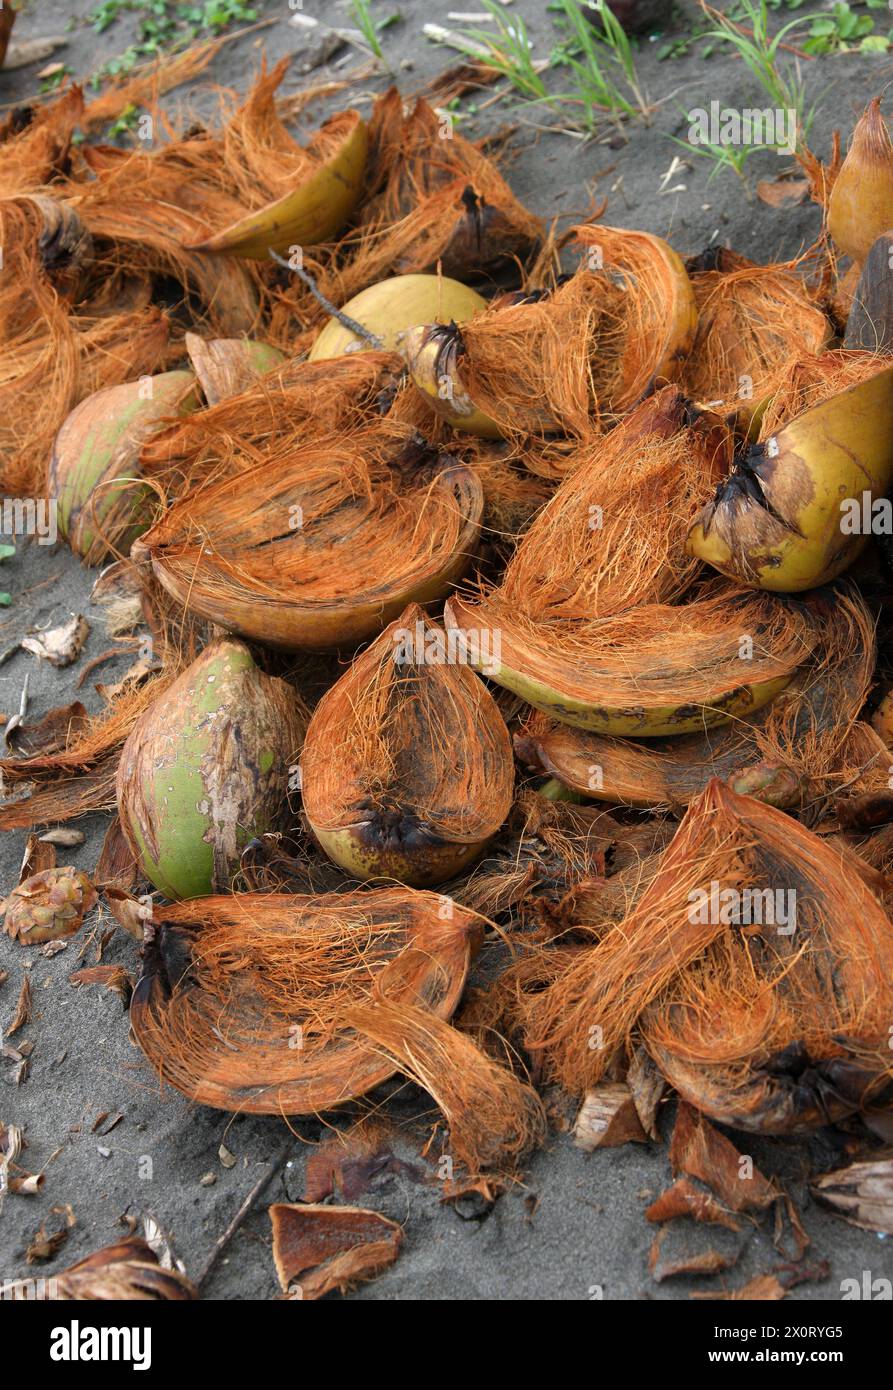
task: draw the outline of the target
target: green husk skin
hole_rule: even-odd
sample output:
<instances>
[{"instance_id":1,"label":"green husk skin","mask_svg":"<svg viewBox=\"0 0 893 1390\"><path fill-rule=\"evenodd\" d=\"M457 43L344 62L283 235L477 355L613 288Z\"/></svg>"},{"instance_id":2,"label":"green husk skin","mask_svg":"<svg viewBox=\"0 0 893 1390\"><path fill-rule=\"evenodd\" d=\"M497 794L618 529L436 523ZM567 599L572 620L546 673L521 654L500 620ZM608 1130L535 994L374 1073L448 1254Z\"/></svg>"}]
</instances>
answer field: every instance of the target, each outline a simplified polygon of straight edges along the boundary
<instances>
[{"instance_id":1,"label":"green husk skin","mask_svg":"<svg viewBox=\"0 0 893 1390\"><path fill-rule=\"evenodd\" d=\"M127 382L90 395L71 412L57 434L48 471L48 495L56 499L58 530L76 552L89 562L100 560L110 550L101 533L109 529L109 539L126 554L133 540L147 528L150 519L145 504L150 490L123 481L119 488L106 485L115 478L132 478L139 473L139 448L154 427L165 417L191 412L200 404L196 380L192 372L179 370L152 377L152 398L145 398L145 382ZM127 512L133 524L127 525ZM119 514L112 521L113 510Z\"/></svg>"},{"instance_id":2,"label":"green husk skin","mask_svg":"<svg viewBox=\"0 0 893 1390\"><path fill-rule=\"evenodd\" d=\"M123 830L147 878L169 899L189 898L227 890L242 849L252 837L284 827L289 769L297 759L306 723L299 700L286 682L265 675L257 668L246 646L230 638L213 642L144 715L124 744L117 780L118 807Z\"/></svg>"}]
</instances>

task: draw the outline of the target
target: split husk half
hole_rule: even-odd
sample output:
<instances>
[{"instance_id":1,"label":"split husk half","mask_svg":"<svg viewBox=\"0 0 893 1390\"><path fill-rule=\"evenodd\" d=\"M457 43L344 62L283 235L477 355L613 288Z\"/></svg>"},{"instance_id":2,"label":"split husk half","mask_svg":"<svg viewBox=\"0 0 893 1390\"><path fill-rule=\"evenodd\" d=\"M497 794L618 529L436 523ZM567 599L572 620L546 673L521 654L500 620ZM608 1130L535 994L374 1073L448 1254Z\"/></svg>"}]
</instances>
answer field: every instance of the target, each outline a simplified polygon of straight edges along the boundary
<instances>
[{"instance_id":1,"label":"split husk half","mask_svg":"<svg viewBox=\"0 0 893 1390\"><path fill-rule=\"evenodd\" d=\"M692 527L687 543L689 552L744 585L780 592L796 592L827 583L843 572L866 546L870 533L861 527L854 531L847 524L846 505L860 503L866 490L874 499L884 495L893 480L893 367L889 367L806 410L783 426L780 430L747 450Z\"/></svg>"},{"instance_id":2,"label":"split husk half","mask_svg":"<svg viewBox=\"0 0 893 1390\"><path fill-rule=\"evenodd\" d=\"M463 651L449 651L445 631L427 620L420 607L412 604L361 654L318 704L310 721L301 762L303 808L315 837L330 858L358 878L390 877L421 887L444 882L476 859L504 822L512 801L514 774L510 737L489 690L467 663Z\"/></svg>"},{"instance_id":3,"label":"split husk half","mask_svg":"<svg viewBox=\"0 0 893 1390\"><path fill-rule=\"evenodd\" d=\"M690 345L697 320L693 294L682 262L665 242L645 234L602 226L582 225L572 230L583 262L575 274L549 292L535 292L510 303L498 301L464 327L436 325L408 332L402 345L414 382L428 404L455 428L487 437L538 435L559 432L585 439L607 414L629 409L655 381L673 380Z\"/></svg>"},{"instance_id":4,"label":"split husk half","mask_svg":"<svg viewBox=\"0 0 893 1390\"><path fill-rule=\"evenodd\" d=\"M385 1001L409 1003L444 1020L457 1008L480 929L478 918L457 906L446 915L440 896L397 887L316 896L245 894L201 899L157 910L144 949L143 972L131 999L131 1023L138 1043L161 1077L196 1102L227 1110L265 1114L317 1114L366 1093L393 1074L396 1064L346 1022L348 1010L369 1000L374 989Z\"/></svg>"},{"instance_id":5,"label":"split husk half","mask_svg":"<svg viewBox=\"0 0 893 1390\"><path fill-rule=\"evenodd\" d=\"M873 618L856 591L826 594L817 615L818 643L811 658L786 689L760 711L717 728L670 741L620 740L575 728L535 713L515 738L516 752L526 763L537 764L564 785L586 797L615 804L681 810L715 777L772 804L795 808L808 801L816 805L841 781L848 780L853 759L846 746L872 684L877 654Z\"/></svg>"},{"instance_id":6,"label":"split husk half","mask_svg":"<svg viewBox=\"0 0 893 1390\"><path fill-rule=\"evenodd\" d=\"M411 601L430 602L443 597L468 566L477 546L483 505L480 483L470 470L416 436L381 423L296 446L289 440L253 470L199 488L177 501L135 545L133 557L150 561L158 581L178 603L236 633L285 649L351 647L377 633Z\"/></svg>"},{"instance_id":7,"label":"split husk half","mask_svg":"<svg viewBox=\"0 0 893 1390\"><path fill-rule=\"evenodd\" d=\"M641 1039L663 1075L684 1099L719 1122L756 1133L797 1133L837 1121L888 1094L893 1074L888 1038L893 995L893 928L879 899L886 881L852 854L828 844L780 810L737 794L715 779L692 804L634 911L592 949L583 951L551 986L527 1002L526 1045L540 1053L547 1072L577 1094L602 1079L617 1050ZM601 1048L586 1046L594 1026L601 1030Z\"/></svg>"}]
</instances>

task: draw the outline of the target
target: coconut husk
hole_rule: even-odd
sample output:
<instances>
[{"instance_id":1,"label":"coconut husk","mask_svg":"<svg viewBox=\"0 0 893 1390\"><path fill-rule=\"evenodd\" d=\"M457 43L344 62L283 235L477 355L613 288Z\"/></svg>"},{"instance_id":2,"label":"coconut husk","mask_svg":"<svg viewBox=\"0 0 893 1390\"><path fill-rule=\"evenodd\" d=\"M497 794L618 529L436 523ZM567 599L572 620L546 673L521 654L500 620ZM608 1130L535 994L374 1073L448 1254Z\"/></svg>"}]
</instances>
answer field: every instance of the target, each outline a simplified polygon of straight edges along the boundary
<instances>
[{"instance_id":1,"label":"coconut husk","mask_svg":"<svg viewBox=\"0 0 893 1390\"><path fill-rule=\"evenodd\" d=\"M370 147L365 195L358 229L344 237L337 262L327 267L319 286L334 303L344 304L359 291L389 275L427 272L440 264L444 274L464 282L513 268L514 261L526 261L543 237L543 225L515 197L490 158L454 130L444 139L442 117L420 97L405 116L402 99L395 87L376 100L369 126Z\"/></svg>"},{"instance_id":2,"label":"coconut husk","mask_svg":"<svg viewBox=\"0 0 893 1390\"><path fill-rule=\"evenodd\" d=\"M424 887L445 881L479 855L506 819L512 799L514 772L509 734L490 693L475 672L447 649L445 632L427 619L419 605L411 605L363 652L317 705L308 728L301 761L304 812L324 851L358 877L392 877Z\"/></svg>"},{"instance_id":3,"label":"coconut husk","mask_svg":"<svg viewBox=\"0 0 893 1390\"><path fill-rule=\"evenodd\" d=\"M31 191L38 191L67 169L72 137L81 122L84 109L83 94L80 87L72 85L53 102L47 105L14 109L0 125L0 197L14 196Z\"/></svg>"},{"instance_id":4,"label":"coconut husk","mask_svg":"<svg viewBox=\"0 0 893 1390\"><path fill-rule=\"evenodd\" d=\"M597 619L641 603L674 601L685 592L697 571L697 563L684 555L684 542L692 520L724 473L732 454L732 441L723 428L692 411L676 387L668 386L641 403L608 435L581 449L573 470L538 515L508 565L501 586L488 600L511 612L523 611L540 624L555 624L587 614Z\"/></svg>"},{"instance_id":5,"label":"coconut husk","mask_svg":"<svg viewBox=\"0 0 893 1390\"><path fill-rule=\"evenodd\" d=\"M429 392L436 407L449 416L459 398L467 400L489 423L489 431L517 442L558 432L581 442L604 429L610 415L631 408L657 380L671 379L688 344L694 316L693 301L684 268L666 244L644 234L585 224L572 230L583 261L579 269L550 289L499 298L464 325L431 326L423 336L406 340L410 365L417 380L425 378L420 350L435 351L436 390ZM452 395L443 400L440 379L444 374L453 380Z\"/></svg>"},{"instance_id":6,"label":"coconut husk","mask_svg":"<svg viewBox=\"0 0 893 1390\"><path fill-rule=\"evenodd\" d=\"M449 1125L448 1151L473 1175L488 1169L513 1169L545 1138L546 1128L543 1106L535 1090L480 1050L470 1038L437 1016L414 1004L397 999L380 998L377 993L369 1001L348 1006L346 1017L361 1035L375 1043L398 1070L430 1093Z\"/></svg>"},{"instance_id":7,"label":"coconut husk","mask_svg":"<svg viewBox=\"0 0 893 1390\"><path fill-rule=\"evenodd\" d=\"M445 608L445 623L476 635L482 648L499 652L499 667L491 671L492 679L523 695L530 703L564 722L613 734L641 737L662 736L720 724L755 707L754 686L777 694L820 644L819 614L806 603L780 603L775 596L745 595L735 588L707 586L696 600L682 606L653 602L599 618L583 610L549 626L533 613L516 609L504 602L500 591L483 595L476 604L462 598L450 598ZM743 655L741 634L751 637L753 650Z\"/></svg>"},{"instance_id":8,"label":"coconut husk","mask_svg":"<svg viewBox=\"0 0 893 1390\"><path fill-rule=\"evenodd\" d=\"M715 776L771 804L793 807L816 804L845 784L852 792L854 771L864 762L888 763L875 757L877 746L867 749L853 745L858 718L873 680L876 654L874 624L856 589L829 593L822 602L819 644L808 664L768 707L727 725L676 740L636 741L609 738L570 727L539 713L533 714L515 736L516 753L528 764L537 765L580 794L616 805L646 806L680 812ZM857 776L858 791L863 794L872 788Z\"/></svg>"},{"instance_id":9,"label":"coconut husk","mask_svg":"<svg viewBox=\"0 0 893 1390\"><path fill-rule=\"evenodd\" d=\"M390 391L403 365L395 354L363 351L313 363L289 361L257 383L195 415L188 416L157 435L141 452L141 468L174 496L203 482L229 477L258 468L272 453L359 426L384 414Z\"/></svg>"},{"instance_id":10,"label":"coconut husk","mask_svg":"<svg viewBox=\"0 0 893 1390\"><path fill-rule=\"evenodd\" d=\"M830 325L796 270L797 262L757 265L731 250L718 248L688 264L698 308L698 326L695 340L684 369L684 386L693 399L746 424L776 388L776 379L795 360L820 353L830 338Z\"/></svg>"},{"instance_id":11,"label":"coconut husk","mask_svg":"<svg viewBox=\"0 0 893 1390\"><path fill-rule=\"evenodd\" d=\"M448 1018L458 1005L480 921L461 907L444 916L441 897L400 887L316 896L240 894L196 900L156 910L144 947L143 972L134 992L130 1015L135 1038L161 1078L199 1103L242 1113L315 1114L363 1094L388 1078L399 1065L352 1027L348 1011L368 1001L374 990L383 1002L415 1007L426 1018Z\"/></svg>"},{"instance_id":12,"label":"coconut husk","mask_svg":"<svg viewBox=\"0 0 893 1390\"><path fill-rule=\"evenodd\" d=\"M0 375L0 486L11 496L45 496L43 472L57 431L70 411L85 395L156 370L168 356L169 320L160 309L145 304L118 312L95 312L87 300L74 313L68 297L80 298L94 269L93 241L82 219L66 203L41 195L5 199L0 204L0 234L3 238L5 274L0 285L0 332L5 348Z\"/></svg>"},{"instance_id":13,"label":"coconut husk","mask_svg":"<svg viewBox=\"0 0 893 1390\"><path fill-rule=\"evenodd\" d=\"M289 438L253 469L200 487L180 500L134 545L133 557L150 561L158 581L178 603L236 633L287 649L351 647L376 633L414 598L426 601L442 596L466 569L477 544L483 501L479 482L470 471L419 439L382 422L296 446Z\"/></svg>"},{"instance_id":14,"label":"coconut husk","mask_svg":"<svg viewBox=\"0 0 893 1390\"><path fill-rule=\"evenodd\" d=\"M790 420L823 401L867 379L890 365L889 355L842 349L829 350L818 355L790 359L776 375L772 391L760 420L759 439L765 440L782 428Z\"/></svg>"},{"instance_id":15,"label":"coconut husk","mask_svg":"<svg viewBox=\"0 0 893 1390\"><path fill-rule=\"evenodd\" d=\"M541 1051L545 1070L578 1095L601 1079L616 1049L638 1036L670 1084L691 1104L722 1123L755 1132L792 1134L836 1121L884 1095L893 1076L887 1039L893 990L893 928L877 897L884 881L852 854L830 845L780 811L712 782L688 811L653 880L630 916L596 946L579 954L562 978L529 1002L525 1030L527 1047ZM770 924L766 913L742 895L794 891L796 913ZM584 1044L593 1025L601 1027L603 1046L595 1051ZM732 888L734 899L722 898L719 911L704 902Z\"/></svg>"}]
</instances>

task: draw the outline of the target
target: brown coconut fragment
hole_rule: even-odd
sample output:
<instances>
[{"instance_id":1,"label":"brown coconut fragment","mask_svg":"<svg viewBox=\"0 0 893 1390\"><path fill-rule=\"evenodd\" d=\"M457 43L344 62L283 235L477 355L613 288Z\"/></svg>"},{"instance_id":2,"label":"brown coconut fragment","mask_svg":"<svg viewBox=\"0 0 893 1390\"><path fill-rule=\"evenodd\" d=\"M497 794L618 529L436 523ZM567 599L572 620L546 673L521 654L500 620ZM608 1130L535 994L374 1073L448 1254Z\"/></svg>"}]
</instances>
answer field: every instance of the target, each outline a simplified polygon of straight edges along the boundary
<instances>
[{"instance_id":1,"label":"brown coconut fragment","mask_svg":"<svg viewBox=\"0 0 893 1390\"><path fill-rule=\"evenodd\" d=\"M662 1223L686 1216L697 1222L721 1225L734 1232L739 1232L741 1228L732 1215L710 1194L699 1189L687 1177L678 1180L661 1194L645 1211L645 1218L654 1223Z\"/></svg>"},{"instance_id":2,"label":"brown coconut fragment","mask_svg":"<svg viewBox=\"0 0 893 1390\"><path fill-rule=\"evenodd\" d=\"M403 1239L402 1227L380 1214L359 1207L276 1203L269 1208L273 1237L273 1256L281 1288L289 1295L304 1300L316 1300L333 1291L344 1292L378 1274L397 1259Z\"/></svg>"},{"instance_id":3,"label":"brown coconut fragment","mask_svg":"<svg viewBox=\"0 0 893 1390\"><path fill-rule=\"evenodd\" d=\"M670 1255L664 1254L663 1247L668 1238L675 1246L680 1237L680 1228L668 1225L660 1228L654 1236L649 1254L649 1271L656 1282L661 1283L668 1279L685 1276L714 1275L732 1267L737 1261L740 1252L737 1248L727 1251L711 1248L692 1251L682 1248L676 1253Z\"/></svg>"},{"instance_id":4,"label":"brown coconut fragment","mask_svg":"<svg viewBox=\"0 0 893 1390\"><path fill-rule=\"evenodd\" d=\"M865 1229L885 1234L893 1234L893 1154L885 1152L838 1170L820 1175L811 1181L810 1190L819 1202L829 1207L849 1223Z\"/></svg>"},{"instance_id":5,"label":"brown coconut fragment","mask_svg":"<svg viewBox=\"0 0 893 1390\"><path fill-rule=\"evenodd\" d=\"M782 1194L775 1184L765 1178L752 1163L742 1164L741 1155L733 1143L712 1126L706 1118L685 1102L680 1101L670 1144L670 1164L674 1173L682 1172L698 1179L716 1192L722 1202L733 1211L765 1210L776 1202Z\"/></svg>"},{"instance_id":6,"label":"brown coconut fragment","mask_svg":"<svg viewBox=\"0 0 893 1390\"><path fill-rule=\"evenodd\" d=\"M589 1091L585 1095L574 1125L574 1144L588 1153L600 1148L619 1146L629 1142L647 1143L648 1137L641 1124L630 1088L624 1083L605 1082Z\"/></svg>"}]
</instances>

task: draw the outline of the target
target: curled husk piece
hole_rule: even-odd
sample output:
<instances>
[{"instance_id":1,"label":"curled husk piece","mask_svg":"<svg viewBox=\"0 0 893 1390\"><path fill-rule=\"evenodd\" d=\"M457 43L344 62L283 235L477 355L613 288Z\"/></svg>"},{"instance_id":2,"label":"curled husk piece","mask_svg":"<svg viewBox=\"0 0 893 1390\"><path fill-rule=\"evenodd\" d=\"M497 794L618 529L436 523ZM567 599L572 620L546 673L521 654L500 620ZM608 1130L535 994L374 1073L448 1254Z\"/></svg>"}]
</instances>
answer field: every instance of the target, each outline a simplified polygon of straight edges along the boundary
<instances>
[{"instance_id":1,"label":"curled husk piece","mask_svg":"<svg viewBox=\"0 0 893 1390\"><path fill-rule=\"evenodd\" d=\"M193 369L209 407L241 393L252 385L256 379L271 371L283 362L284 354L278 349L261 342L244 339L204 339L193 333L186 333L184 339Z\"/></svg>"},{"instance_id":2,"label":"curled husk piece","mask_svg":"<svg viewBox=\"0 0 893 1390\"><path fill-rule=\"evenodd\" d=\"M391 877L418 886L431 886L461 872L481 851L502 825L511 804L514 780L511 746L506 726L489 691L468 664L460 643L449 646L446 633L413 604L359 657L317 705L308 728L301 764L303 808L316 838L329 857L358 878Z\"/></svg>"},{"instance_id":3,"label":"curled husk piece","mask_svg":"<svg viewBox=\"0 0 893 1390\"><path fill-rule=\"evenodd\" d=\"M71 412L56 437L47 475L47 493L58 500L58 524L60 532L87 564L97 563L116 546L126 553L135 537L148 526L147 503L151 495L140 479L139 453L143 443L164 418L195 410L199 403L196 380L190 371L176 371L115 386L88 396Z\"/></svg>"},{"instance_id":4,"label":"curled husk piece","mask_svg":"<svg viewBox=\"0 0 893 1390\"><path fill-rule=\"evenodd\" d=\"M715 779L689 808L658 869L630 915L594 947L579 954L561 978L527 1004L526 1045L541 1053L546 1071L579 1094L602 1078L616 1050L638 1036L668 1082L692 1105L722 1123L756 1133L795 1133L832 1123L887 1095L893 1075L888 1039L893 996L893 928L878 898L886 881L854 855L828 843L778 809L737 794ZM601 1028L601 1049L586 1048L593 1025Z\"/></svg>"},{"instance_id":5,"label":"curled husk piece","mask_svg":"<svg viewBox=\"0 0 893 1390\"><path fill-rule=\"evenodd\" d=\"M871 531L862 520L864 499L882 498L893 480L893 370L892 366L806 410L777 432L747 450L693 525L687 541L688 551L741 584L779 592L796 592L822 585L842 574L866 545Z\"/></svg>"},{"instance_id":6,"label":"curled husk piece","mask_svg":"<svg viewBox=\"0 0 893 1390\"><path fill-rule=\"evenodd\" d=\"M305 150L293 144L293 166L289 173L289 181L297 185L273 201L241 218L214 235L191 243L188 249L206 253L220 253L252 258L264 258L270 250L281 252L329 241L340 231L356 207L362 189L368 146L367 127L357 111L351 110L330 117L314 135Z\"/></svg>"},{"instance_id":7,"label":"curled husk piece","mask_svg":"<svg viewBox=\"0 0 893 1390\"><path fill-rule=\"evenodd\" d=\"M22 1297L39 1301L185 1301L198 1299L199 1294L188 1278L176 1269L163 1267L156 1253L144 1239L131 1235L104 1247L49 1278L21 1280ZM4 1284L4 1297L16 1298L17 1283Z\"/></svg>"},{"instance_id":8,"label":"curled husk piece","mask_svg":"<svg viewBox=\"0 0 893 1390\"><path fill-rule=\"evenodd\" d=\"M442 598L470 564L478 542L483 505L481 485L472 471L407 430L395 431L382 422L297 446L288 438L256 468L197 489L174 504L157 524L135 543L134 557L148 558L160 583L179 603L234 632L276 647L322 649L353 646L377 633L411 601L428 602Z\"/></svg>"},{"instance_id":9,"label":"curled husk piece","mask_svg":"<svg viewBox=\"0 0 893 1390\"><path fill-rule=\"evenodd\" d=\"M344 1292L373 1277L395 1261L400 1251L404 1232L398 1224L377 1212L351 1206L308 1203L293 1204L275 1203L269 1209L273 1240L273 1257L281 1288L287 1292L295 1291L302 1301L318 1299L333 1291Z\"/></svg>"},{"instance_id":10,"label":"curled husk piece","mask_svg":"<svg viewBox=\"0 0 893 1390\"><path fill-rule=\"evenodd\" d=\"M816 618L805 608L755 600L721 587L684 606L650 603L598 619L546 628L502 606L492 606L487 595L477 604L456 596L445 605L445 624L476 636L476 649L490 652L487 676L563 723L619 737L658 737L702 731L760 709L784 689L819 641Z\"/></svg>"},{"instance_id":11,"label":"curled husk piece","mask_svg":"<svg viewBox=\"0 0 893 1390\"><path fill-rule=\"evenodd\" d=\"M346 1017L359 1033L378 1045L401 1072L428 1091L436 1101L450 1127L449 1148L473 1176L487 1169L513 1170L524 1156L544 1139L546 1131L545 1112L535 1089L481 1051L471 1037L411 1002L375 997L368 1002L349 1005Z\"/></svg>"},{"instance_id":12,"label":"curled husk piece","mask_svg":"<svg viewBox=\"0 0 893 1390\"><path fill-rule=\"evenodd\" d=\"M436 322L445 324L464 322L486 306L486 301L474 290L457 281L441 275L416 274L391 277L370 286L341 307L342 312L380 340L384 350L393 350L398 347L406 330ZM309 362L323 360L360 349L366 345L347 325L331 318L315 339L309 354Z\"/></svg>"},{"instance_id":13,"label":"curled husk piece","mask_svg":"<svg viewBox=\"0 0 893 1390\"><path fill-rule=\"evenodd\" d=\"M776 378L791 360L819 353L831 337L830 325L795 270L795 263L758 265L729 250L718 248L689 263L690 277L698 307L698 325L692 349L684 367L684 385L691 397L746 427L760 417L769 394L775 390Z\"/></svg>"},{"instance_id":14,"label":"curled husk piece","mask_svg":"<svg viewBox=\"0 0 893 1390\"><path fill-rule=\"evenodd\" d=\"M534 435L562 432L582 439L598 428L602 415L629 409L655 380L673 380L690 343L697 317L691 287L681 261L667 244L646 234L605 227L581 226L573 229L584 260L580 270L553 290L498 300L464 327L433 325L406 333L402 346L414 383L429 405L457 429L486 437Z\"/></svg>"},{"instance_id":15,"label":"curled husk piece","mask_svg":"<svg viewBox=\"0 0 893 1390\"><path fill-rule=\"evenodd\" d=\"M209 645L189 668L148 708L130 733L122 750L117 777L117 800L122 829L145 875L169 898L192 897L228 888L242 848L255 835L279 828L288 813L286 792L291 768L295 766L306 725L306 712L292 688L284 681L266 676L255 664L246 646L233 639L220 639Z\"/></svg>"},{"instance_id":16,"label":"curled husk piece","mask_svg":"<svg viewBox=\"0 0 893 1390\"><path fill-rule=\"evenodd\" d=\"M890 210L893 203L893 146L886 123L880 111L881 98L876 98L871 101L854 128L849 150L834 179L827 205L827 226L831 236L841 251L859 264L863 262L876 238L889 229L891 222Z\"/></svg>"},{"instance_id":17,"label":"curled husk piece","mask_svg":"<svg viewBox=\"0 0 893 1390\"><path fill-rule=\"evenodd\" d=\"M391 1075L397 1066L346 1021L347 1010L368 1000L373 989L385 1000L406 1002L440 1019L450 1018L462 995L472 951L481 935L477 917L455 905L445 914L443 897L400 887L318 895L241 894L202 899L157 910L144 947L143 972L132 997L130 1020L139 1045L163 1079L198 1103L228 1110L268 1114L315 1114L366 1093Z\"/></svg>"}]
</instances>

